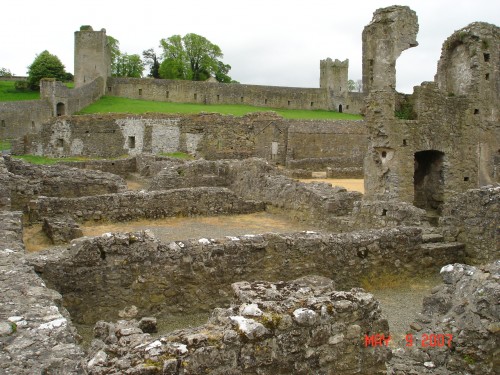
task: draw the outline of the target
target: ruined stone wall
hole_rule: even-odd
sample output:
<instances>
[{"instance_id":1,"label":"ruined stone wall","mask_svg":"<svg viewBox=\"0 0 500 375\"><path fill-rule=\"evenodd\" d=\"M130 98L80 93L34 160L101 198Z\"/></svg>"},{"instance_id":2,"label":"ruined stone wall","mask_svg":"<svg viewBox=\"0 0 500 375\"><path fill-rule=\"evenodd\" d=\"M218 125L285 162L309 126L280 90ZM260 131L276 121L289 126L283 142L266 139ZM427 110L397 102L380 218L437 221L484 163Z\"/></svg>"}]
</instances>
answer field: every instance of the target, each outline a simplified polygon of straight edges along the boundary
<instances>
[{"instance_id":1,"label":"ruined stone wall","mask_svg":"<svg viewBox=\"0 0 500 375\"><path fill-rule=\"evenodd\" d=\"M292 168L315 170L326 170L327 167L334 168L360 168L363 164L363 159L367 148L368 142L365 121L335 121L334 123L326 121L295 120L290 122L291 124L288 130L287 157L287 167ZM362 170L360 174L362 177Z\"/></svg>"},{"instance_id":2,"label":"ruined stone wall","mask_svg":"<svg viewBox=\"0 0 500 375\"><path fill-rule=\"evenodd\" d=\"M57 165L63 165L74 168L78 168L88 170L96 170L110 173L121 176L123 178L127 178L130 174L138 172L137 161L136 157L129 157L125 158L109 160L92 160L69 162L60 161Z\"/></svg>"},{"instance_id":3,"label":"ruined stone wall","mask_svg":"<svg viewBox=\"0 0 500 375\"><path fill-rule=\"evenodd\" d=\"M331 278L339 290L358 286L364 277L368 280L376 274L425 274L451 262L459 261L461 254L436 251L430 252L421 248L422 235L419 228L399 228L334 235L313 233L247 235L238 237L181 241L165 244L155 240L150 232L118 234L107 234L100 237L75 239L67 250L43 252L43 257L33 257L32 261L45 280L63 294L66 308L70 311L75 322L92 324L99 320L114 320L118 318L118 312L131 305L138 307L140 316L166 316L185 312L196 313L226 304L229 300L230 283L240 280L289 280L312 274Z\"/></svg>"},{"instance_id":4,"label":"ruined stone wall","mask_svg":"<svg viewBox=\"0 0 500 375\"><path fill-rule=\"evenodd\" d=\"M348 292L336 292L330 279L311 276L288 282L241 282L233 284L234 298L230 308L215 309L207 324L193 329L186 329L155 338L145 332L151 332L153 319L145 318L140 321L120 321L116 323L99 322L94 329L97 334L93 350L90 354L89 373L94 375L110 373L121 369L123 363L131 363L130 374L144 373L148 367L151 372L167 374L198 374L207 373L233 375L250 374L294 374L298 375L321 374L386 374L385 362L390 358L390 349L386 347L367 349L360 344L362 334L388 334L387 321L382 317L378 304L371 295L360 289L354 289Z\"/></svg>"},{"instance_id":5,"label":"ruined stone wall","mask_svg":"<svg viewBox=\"0 0 500 375\"><path fill-rule=\"evenodd\" d=\"M498 373L499 324L500 318L498 303L500 299L500 262L496 261L479 267L474 267L462 264L451 264L441 268L442 284L432 290L432 294L424 298L422 312L416 322L412 323L409 333L412 338L412 346L408 347L406 339L401 344L402 350L393 351L394 356L389 363L389 373L412 374L435 374L452 375L456 374L491 375Z\"/></svg>"},{"instance_id":6,"label":"ruined stone wall","mask_svg":"<svg viewBox=\"0 0 500 375\"><path fill-rule=\"evenodd\" d=\"M387 76L393 77L393 70L373 74L374 84L367 98L366 120L369 133L370 144L365 159L365 195L368 199L381 200L395 199L415 204L418 208L440 210L444 202L455 192L462 192L498 181L496 158L500 144L499 119L497 110L499 77L493 60L485 61L485 56L499 60L497 52L489 54L490 48L500 45L500 33L497 26L480 23L474 23L456 32L444 43L435 83L425 82L414 90L414 94L403 103L409 106L401 119L395 118L396 101L400 102ZM379 62L385 65L387 52L381 40L372 41L369 30L375 29L387 34L393 44L401 40L399 33L388 20L387 15L395 14L403 25L415 18L408 13L408 9L389 7L375 13L373 21L367 28L367 37L363 44L374 53L364 56L364 63L368 67L372 58L375 68ZM396 49L395 58L413 43L403 44ZM407 28L416 32L417 28Z\"/></svg>"},{"instance_id":7,"label":"ruined stone wall","mask_svg":"<svg viewBox=\"0 0 500 375\"><path fill-rule=\"evenodd\" d=\"M35 165L12 158L4 157L3 159L8 172L7 185L10 189L11 206L15 209L22 210L26 210L31 200L35 199L39 196L56 197L75 197L122 192L127 188L124 180L116 175L99 171L87 171L58 165L54 166Z\"/></svg>"},{"instance_id":8,"label":"ruined stone wall","mask_svg":"<svg viewBox=\"0 0 500 375\"><path fill-rule=\"evenodd\" d=\"M49 120L52 116L52 105L46 100L31 100L28 101L0 102L0 139L11 139L21 137L28 133L39 131L41 128L43 123Z\"/></svg>"},{"instance_id":9,"label":"ruined stone wall","mask_svg":"<svg viewBox=\"0 0 500 375\"><path fill-rule=\"evenodd\" d=\"M68 216L79 222L88 221L124 221L145 218L158 218L182 216L192 216L201 215L210 216L226 214L239 214L256 212L264 209L264 204L257 202L243 200L226 188L218 188L201 187L197 188L176 189L167 191L141 192L130 191L122 193L90 196L75 198L40 197L30 204L29 218L30 222L36 222L46 217L63 216Z\"/></svg>"},{"instance_id":10,"label":"ruined stone wall","mask_svg":"<svg viewBox=\"0 0 500 375\"><path fill-rule=\"evenodd\" d=\"M318 168L324 168L328 165L337 165L342 162L345 166L361 168L361 156L366 148L363 121L326 121L286 120L272 112L248 114L242 117L225 116L217 114L180 115L174 114L162 114L130 115L126 114L75 116L59 118L44 126L39 134L31 134L13 144L13 154L32 154L59 157L76 155L106 157L116 157L124 155L137 155L145 152L154 154L181 151L211 160L222 159L241 159L251 157L261 157L273 163L284 165L288 161L302 159L308 168L314 168L316 159ZM319 159L331 156L324 162ZM295 133L288 133L291 126ZM104 136L107 142L101 142ZM288 150L290 142L293 148ZM348 141L350 147L345 146Z\"/></svg>"},{"instance_id":11,"label":"ruined stone wall","mask_svg":"<svg viewBox=\"0 0 500 375\"><path fill-rule=\"evenodd\" d=\"M500 223L500 187L492 187L490 186L479 189L473 189L461 194L456 194L444 205L440 224L446 237L450 240L463 242L466 246L467 263L482 264L493 261L498 260L500 256L500 235L499 231Z\"/></svg>"},{"instance_id":12,"label":"ruined stone wall","mask_svg":"<svg viewBox=\"0 0 500 375\"><path fill-rule=\"evenodd\" d=\"M39 82L41 86L40 91L41 97L49 100L53 108L52 112L54 116L70 115L93 103L101 97L105 81L103 77L97 77L97 78L84 84L74 88L69 88L61 82L50 79L43 79Z\"/></svg>"},{"instance_id":13,"label":"ruined stone wall","mask_svg":"<svg viewBox=\"0 0 500 375\"><path fill-rule=\"evenodd\" d=\"M181 164L173 165L163 170L151 180L149 190L158 190L180 188L195 186L210 186L227 187L243 198L259 201L286 211L287 216L300 221L305 221L325 226L333 225L336 221L336 217L349 215L352 210L355 201L361 200L362 194L358 192L350 192L343 188L335 187L325 183L302 183L285 176L277 169L261 159L248 159L240 161L231 160L217 161L197 161Z\"/></svg>"},{"instance_id":14,"label":"ruined stone wall","mask_svg":"<svg viewBox=\"0 0 500 375\"><path fill-rule=\"evenodd\" d=\"M24 247L22 237L22 213L1 211L0 216L0 373L5 374L27 375L38 374L69 374L73 375L85 373L84 351L76 342L76 332L69 318L69 314L61 305L61 295L57 292L46 287L45 283L25 261Z\"/></svg>"}]
</instances>

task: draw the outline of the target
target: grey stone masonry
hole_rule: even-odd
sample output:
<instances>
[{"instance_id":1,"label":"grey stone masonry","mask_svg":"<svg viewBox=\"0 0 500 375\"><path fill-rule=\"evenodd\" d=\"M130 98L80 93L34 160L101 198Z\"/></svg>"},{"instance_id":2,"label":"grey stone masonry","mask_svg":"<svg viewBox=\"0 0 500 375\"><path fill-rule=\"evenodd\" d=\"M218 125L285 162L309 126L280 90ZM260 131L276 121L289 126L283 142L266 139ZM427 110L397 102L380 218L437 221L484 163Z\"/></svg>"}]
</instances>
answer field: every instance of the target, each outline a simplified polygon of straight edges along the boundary
<instances>
[{"instance_id":1,"label":"grey stone masonry","mask_svg":"<svg viewBox=\"0 0 500 375\"><path fill-rule=\"evenodd\" d=\"M22 240L22 234L21 213L1 211L0 216L0 373L7 375L60 374L85 374L84 363L84 352L76 343L75 332L66 310L61 306L62 298L59 293L46 287L44 282L24 260L24 246Z\"/></svg>"}]
</instances>

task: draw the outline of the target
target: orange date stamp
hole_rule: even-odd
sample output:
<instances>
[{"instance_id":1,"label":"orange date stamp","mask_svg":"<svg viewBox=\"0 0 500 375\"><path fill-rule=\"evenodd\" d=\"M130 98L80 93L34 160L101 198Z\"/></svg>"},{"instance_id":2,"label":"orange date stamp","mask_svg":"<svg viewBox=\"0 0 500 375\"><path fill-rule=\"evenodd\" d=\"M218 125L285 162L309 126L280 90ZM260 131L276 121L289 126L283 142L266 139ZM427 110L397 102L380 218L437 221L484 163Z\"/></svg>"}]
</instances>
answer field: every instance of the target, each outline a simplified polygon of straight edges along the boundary
<instances>
[{"instance_id":1,"label":"orange date stamp","mask_svg":"<svg viewBox=\"0 0 500 375\"><path fill-rule=\"evenodd\" d=\"M406 344L404 345L407 347L419 346L423 348L428 347L446 347L451 348L453 338L452 334L429 334L423 333L420 340L415 339L414 334L407 334L405 337ZM390 335L386 336L383 334L376 334L372 335L365 335L364 340L364 346L369 347L388 346L391 339Z\"/></svg>"}]
</instances>

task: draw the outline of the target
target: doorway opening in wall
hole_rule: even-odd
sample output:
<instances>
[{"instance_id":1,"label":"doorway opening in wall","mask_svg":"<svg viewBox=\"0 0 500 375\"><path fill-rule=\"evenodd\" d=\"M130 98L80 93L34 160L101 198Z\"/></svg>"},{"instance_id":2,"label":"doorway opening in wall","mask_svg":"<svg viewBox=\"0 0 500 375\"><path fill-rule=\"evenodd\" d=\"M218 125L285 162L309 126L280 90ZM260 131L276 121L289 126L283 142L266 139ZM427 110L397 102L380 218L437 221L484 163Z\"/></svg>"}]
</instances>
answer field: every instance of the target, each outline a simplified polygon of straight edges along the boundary
<instances>
[{"instance_id":1,"label":"doorway opening in wall","mask_svg":"<svg viewBox=\"0 0 500 375\"><path fill-rule=\"evenodd\" d=\"M65 115L65 104L61 102L58 102L56 106L56 112L57 116L61 116Z\"/></svg>"},{"instance_id":2,"label":"doorway opening in wall","mask_svg":"<svg viewBox=\"0 0 500 375\"><path fill-rule=\"evenodd\" d=\"M342 104L339 104L338 111L340 113L344 112L343 111L343 109Z\"/></svg>"},{"instance_id":3,"label":"doorway opening in wall","mask_svg":"<svg viewBox=\"0 0 500 375\"><path fill-rule=\"evenodd\" d=\"M443 152L434 150L417 151L414 155L414 205L420 208L435 212L439 215L444 198L444 178L443 167L445 155Z\"/></svg>"}]
</instances>

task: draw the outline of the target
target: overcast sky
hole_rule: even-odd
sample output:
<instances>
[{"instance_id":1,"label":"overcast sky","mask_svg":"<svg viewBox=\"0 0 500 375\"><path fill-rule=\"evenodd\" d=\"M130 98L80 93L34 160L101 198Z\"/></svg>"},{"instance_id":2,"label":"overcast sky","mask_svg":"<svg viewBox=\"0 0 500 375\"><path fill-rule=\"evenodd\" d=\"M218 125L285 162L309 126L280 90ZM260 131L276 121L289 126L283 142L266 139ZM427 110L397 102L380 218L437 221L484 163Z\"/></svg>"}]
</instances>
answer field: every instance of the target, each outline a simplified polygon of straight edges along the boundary
<instances>
[{"instance_id":1,"label":"overcast sky","mask_svg":"<svg viewBox=\"0 0 500 375\"><path fill-rule=\"evenodd\" d=\"M420 46L404 52L397 62L397 85L400 92L412 92L413 86L433 79L442 44L453 32L474 21L483 21L500 25L500 1L496 0L246 0L165 0L161 1L143 0L73 0L67 1L41 0L2 0L2 20L0 24L0 66L9 69L16 75L25 75L28 66L41 51L46 50L60 58L68 71L73 72L74 33L82 25L91 25L95 30L106 29L108 34L119 40L121 51L134 54L153 47L159 52L159 40L177 34L195 33L202 35L220 47L224 54L223 61L233 67L228 75L241 83L299 87L319 87L319 61L328 57L349 60L349 79L361 79L361 34L365 25L369 23L375 9L396 4L409 6L418 13L420 29L417 39Z\"/></svg>"}]
</instances>

